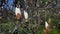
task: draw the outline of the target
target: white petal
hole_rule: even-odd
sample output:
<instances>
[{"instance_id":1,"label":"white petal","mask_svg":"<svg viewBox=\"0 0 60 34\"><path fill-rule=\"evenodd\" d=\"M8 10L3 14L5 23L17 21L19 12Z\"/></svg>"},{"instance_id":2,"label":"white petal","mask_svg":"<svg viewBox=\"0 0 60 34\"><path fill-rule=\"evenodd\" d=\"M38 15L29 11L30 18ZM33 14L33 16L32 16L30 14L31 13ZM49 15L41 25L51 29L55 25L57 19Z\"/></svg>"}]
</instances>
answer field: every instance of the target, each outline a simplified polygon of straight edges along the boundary
<instances>
[{"instance_id":1,"label":"white petal","mask_svg":"<svg viewBox=\"0 0 60 34\"><path fill-rule=\"evenodd\" d=\"M28 14L25 10L24 12L24 15L25 19L28 19Z\"/></svg>"},{"instance_id":2,"label":"white petal","mask_svg":"<svg viewBox=\"0 0 60 34\"><path fill-rule=\"evenodd\" d=\"M49 27L48 26L48 23L46 21L45 23L45 28Z\"/></svg>"},{"instance_id":3,"label":"white petal","mask_svg":"<svg viewBox=\"0 0 60 34\"><path fill-rule=\"evenodd\" d=\"M21 12L20 8L17 8L16 6L15 11L16 16L18 12L21 16Z\"/></svg>"}]
</instances>

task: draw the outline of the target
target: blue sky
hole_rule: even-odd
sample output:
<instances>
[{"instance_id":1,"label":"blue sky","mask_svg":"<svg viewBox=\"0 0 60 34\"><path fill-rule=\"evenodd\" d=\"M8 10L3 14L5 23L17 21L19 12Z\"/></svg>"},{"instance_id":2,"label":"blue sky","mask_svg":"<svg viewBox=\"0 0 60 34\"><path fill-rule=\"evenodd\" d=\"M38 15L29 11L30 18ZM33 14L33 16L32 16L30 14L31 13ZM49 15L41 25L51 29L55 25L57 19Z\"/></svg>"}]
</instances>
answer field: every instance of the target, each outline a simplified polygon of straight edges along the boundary
<instances>
[{"instance_id":1,"label":"blue sky","mask_svg":"<svg viewBox=\"0 0 60 34\"><path fill-rule=\"evenodd\" d=\"M14 0L8 0L8 2L9 3L5 4L5 8L8 10L12 8L11 7L13 4Z\"/></svg>"}]
</instances>

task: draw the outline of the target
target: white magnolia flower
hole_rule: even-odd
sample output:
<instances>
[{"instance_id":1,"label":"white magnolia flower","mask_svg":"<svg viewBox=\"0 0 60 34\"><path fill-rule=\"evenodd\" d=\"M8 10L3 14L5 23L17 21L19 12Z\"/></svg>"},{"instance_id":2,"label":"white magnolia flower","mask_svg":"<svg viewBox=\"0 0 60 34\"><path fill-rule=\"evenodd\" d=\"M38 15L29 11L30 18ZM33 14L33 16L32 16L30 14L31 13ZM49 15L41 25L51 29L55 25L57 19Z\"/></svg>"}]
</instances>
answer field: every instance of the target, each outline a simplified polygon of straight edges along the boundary
<instances>
[{"instance_id":1,"label":"white magnolia flower","mask_svg":"<svg viewBox=\"0 0 60 34\"><path fill-rule=\"evenodd\" d=\"M45 28L47 28L49 26L47 22L45 22Z\"/></svg>"},{"instance_id":2,"label":"white magnolia flower","mask_svg":"<svg viewBox=\"0 0 60 34\"><path fill-rule=\"evenodd\" d=\"M28 19L28 14L24 9L24 15L25 19Z\"/></svg>"},{"instance_id":3,"label":"white magnolia flower","mask_svg":"<svg viewBox=\"0 0 60 34\"><path fill-rule=\"evenodd\" d=\"M17 8L16 6L15 11L16 16L18 13L21 15L21 11L20 8Z\"/></svg>"}]
</instances>

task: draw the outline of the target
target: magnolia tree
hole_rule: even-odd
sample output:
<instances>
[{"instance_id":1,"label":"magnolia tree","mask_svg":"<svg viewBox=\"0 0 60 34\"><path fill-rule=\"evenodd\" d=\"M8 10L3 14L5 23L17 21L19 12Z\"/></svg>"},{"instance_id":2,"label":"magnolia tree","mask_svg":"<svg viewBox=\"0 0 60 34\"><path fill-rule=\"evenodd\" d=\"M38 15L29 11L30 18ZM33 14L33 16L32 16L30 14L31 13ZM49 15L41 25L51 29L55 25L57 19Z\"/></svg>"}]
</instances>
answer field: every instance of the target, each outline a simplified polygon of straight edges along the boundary
<instances>
[{"instance_id":1,"label":"magnolia tree","mask_svg":"<svg viewBox=\"0 0 60 34\"><path fill-rule=\"evenodd\" d=\"M41 29L42 29L41 31L44 29L44 23L45 23L45 21L47 21L49 17L50 18L51 16L53 16L52 14L56 13L54 12L56 8L55 6L56 6L56 1L55 0L15 0L15 5L16 3L19 2L21 6L21 10L23 15L23 10L26 10L27 13L28 13L28 23L25 23L25 19L23 18L23 20L21 21L21 24L20 24L21 26L19 27L19 31L18 31L19 33L23 33L23 32L27 34L35 34L35 33L38 34L39 33L40 34L41 32L40 32L40 27L42 27ZM16 24L19 22L16 19L14 11L11 11L11 10L8 11L8 10L6 10L5 9L3 11L5 11L5 12L3 12L3 16L4 16L4 18L2 18L1 22L3 21L3 23L1 23L2 24L1 29L3 29L1 30L2 33L7 33L7 34L12 33L14 31ZM43 24L43 27L42 27L42 24ZM5 23L4 21L6 21ZM24 2L26 2L24 3ZM10 12L9 12L10 11ZM40 32L40 33L39 32ZM43 32L42 33L43 33Z\"/></svg>"}]
</instances>

